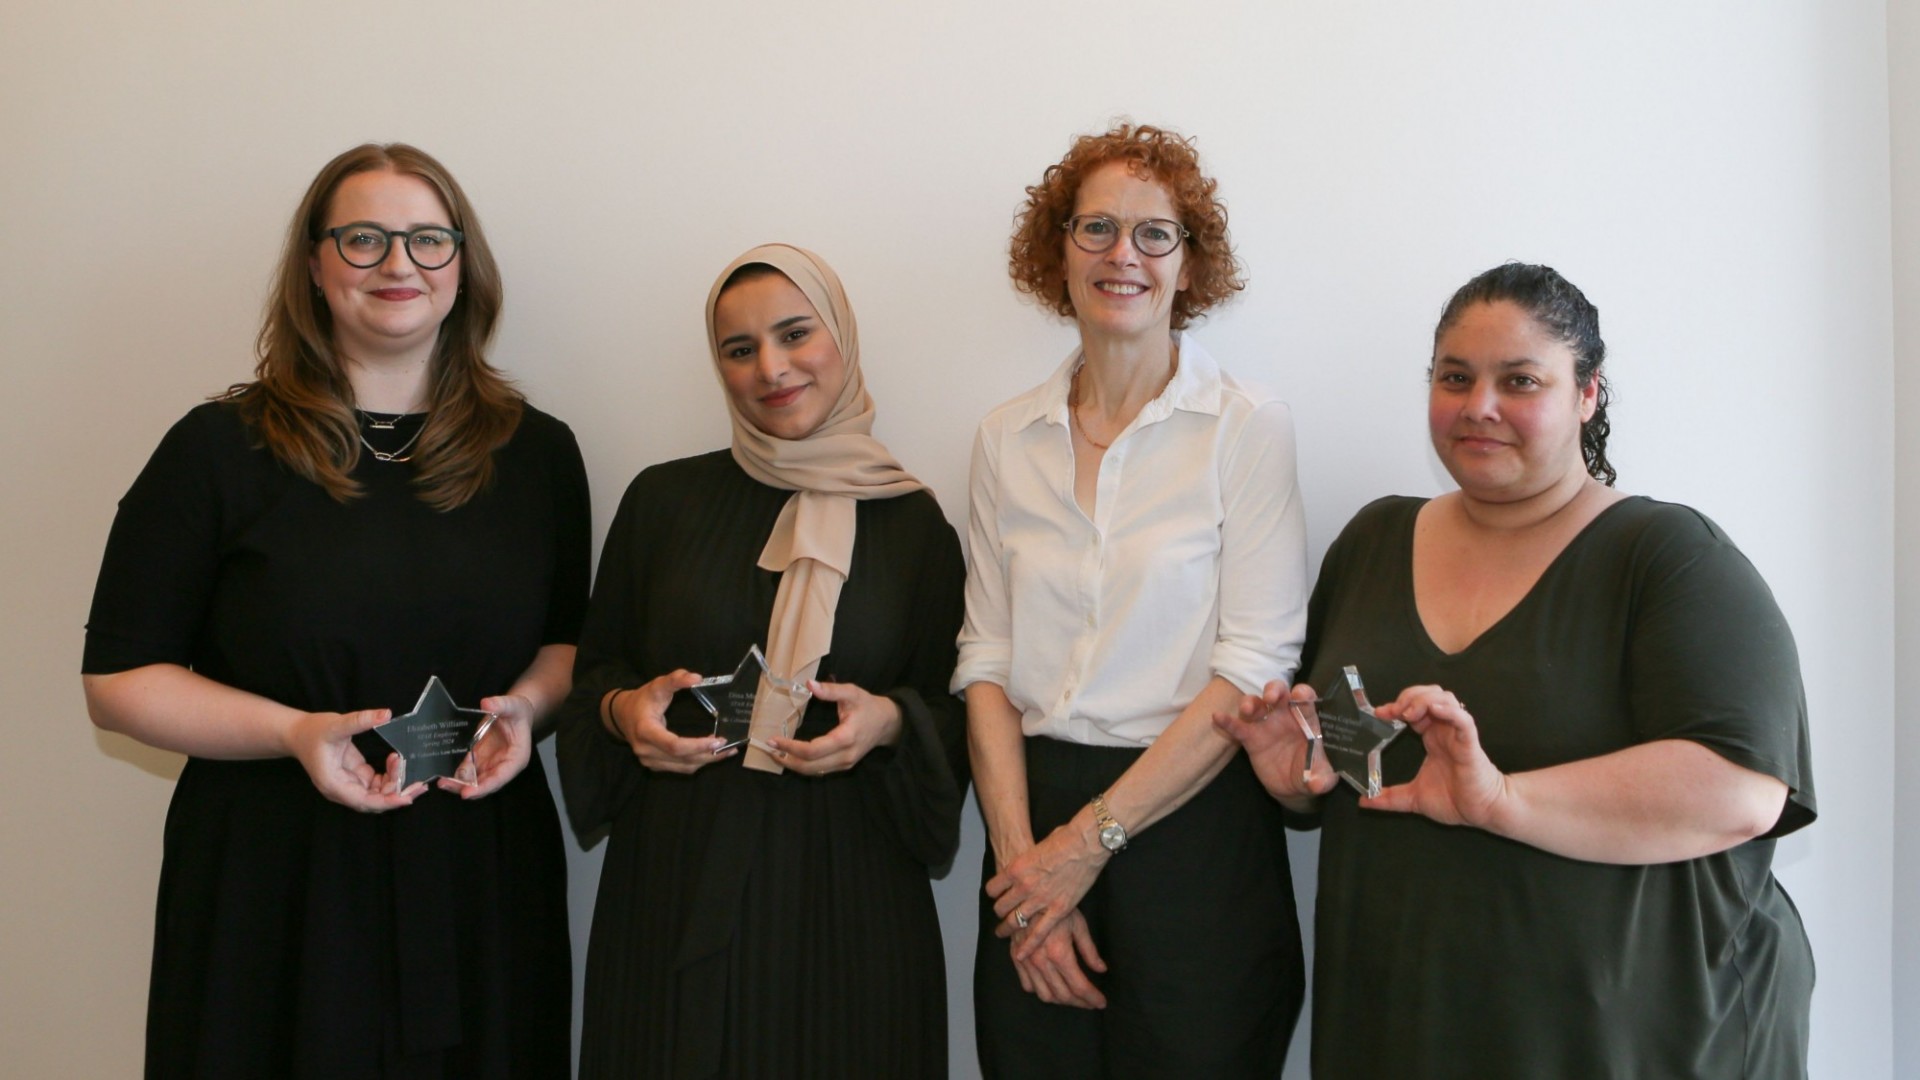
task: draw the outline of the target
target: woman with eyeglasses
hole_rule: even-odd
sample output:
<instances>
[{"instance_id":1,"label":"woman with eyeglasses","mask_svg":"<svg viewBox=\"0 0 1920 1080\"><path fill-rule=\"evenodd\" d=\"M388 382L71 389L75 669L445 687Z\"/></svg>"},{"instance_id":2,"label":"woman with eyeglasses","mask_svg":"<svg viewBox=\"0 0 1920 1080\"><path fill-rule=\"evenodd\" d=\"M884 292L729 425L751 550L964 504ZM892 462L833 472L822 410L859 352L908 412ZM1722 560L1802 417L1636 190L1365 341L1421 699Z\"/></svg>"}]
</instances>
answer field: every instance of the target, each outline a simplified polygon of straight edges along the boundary
<instances>
[{"instance_id":1,"label":"woman with eyeglasses","mask_svg":"<svg viewBox=\"0 0 1920 1080\"><path fill-rule=\"evenodd\" d=\"M343 153L320 170L293 216L259 336L256 375L175 423L119 506L96 587L82 664L89 712L98 726L186 756L166 823L149 996L147 1076L565 1077L570 1067L570 958L560 826L533 743L540 722L566 696L587 587L591 524L584 466L569 428L529 405L485 356L502 300L501 279L469 200L441 163L410 145L364 145ZM413 708L434 676L456 704L493 717L455 775L425 784L373 729Z\"/></svg>"},{"instance_id":2,"label":"woman with eyeglasses","mask_svg":"<svg viewBox=\"0 0 1920 1080\"><path fill-rule=\"evenodd\" d=\"M1303 995L1302 961L1281 818L1233 742L1211 728L1211 714L1295 667L1305 626L1304 526L1287 405L1224 372L1186 328L1243 287L1214 180L1203 174L1190 140L1154 127L1125 125L1083 138L1030 189L1011 242L1015 285L1079 328L1079 344L1043 384L994 410L981 424L973 452L967 613L953 689L965 692L974 782L989 834L974 992L982 1067L989 1076L1272 1077L1280 1072Z\"/></svg>"},{"instance_id":3,"label":"woman with eyeglasses","mask_svg":"<svg viewBox=\"0 0 1920 1080\"><path fill-rule=\"evenodd\" d=\"M580 646L578 680L557 733L563 791L576 830L608 834L588 953L580 1066L581 1077L939 1077L947 1075L945 961L928 871L953 859L966 783L963 707L949 692L965 571L957 536L930 493L872 433L876 408L865 387L855 316L836 272L815 254L781 243L747 250L717 275L706 304L708 339L732 429L729 449L651 466L633 480L609 529ZM719 724L692 692L704 677L735 677L730 689L702 688L739 722ZM742 660L759 647L770 679Z\"/></svg>"},{"instance_id":4,"label":"woman with eyeglasses","mask_svg":"<svg viewBox=\"0 0 1920 1080\"><path fill-rule=\"evenodd\" d=\"M1299 686L1275 684L1218 722L1242 742L1274 797L1321 818L1311 1056L1315 1078L1680 1077L1720 1080L1805 1077L1814 960L1798 913L1770 869L1776 840L1815 819L1807 710L1792 633L1763 580L1723 531L1693 508L1619 493L1607 455L1608 397L1597 308L1552 267L1509 262L1478 275L1453 294L1433 332L1427 416L1433 448L1458 488L1434 498L1386 497L1361 509L1328 551L1310 602L1310 634ZM1323 710L1307 704L1352 665L1382 718L1407 725L1380 754L1377 795L1337 780L1326 753L1306 739Z\"/></svg>"}]
</instances>

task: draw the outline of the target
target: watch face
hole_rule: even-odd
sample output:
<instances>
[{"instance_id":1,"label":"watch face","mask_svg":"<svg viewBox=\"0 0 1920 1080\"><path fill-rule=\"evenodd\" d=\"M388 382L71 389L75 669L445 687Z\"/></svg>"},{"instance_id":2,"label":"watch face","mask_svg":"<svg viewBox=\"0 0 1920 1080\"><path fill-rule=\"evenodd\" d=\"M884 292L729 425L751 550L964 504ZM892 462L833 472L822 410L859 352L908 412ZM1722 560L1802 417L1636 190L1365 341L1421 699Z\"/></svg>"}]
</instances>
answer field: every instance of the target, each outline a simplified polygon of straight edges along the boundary
<instances>
[{"instance_id":1,"label":"watch face","mask_svg":"<svg viewBox=\"0 0 1920 1080\"><path fill-rule=\"evenodd\" d=\"M1112 851L1119 851L1127 845L1127 837L1124 828L1116 823L1103 826L1099 833L1099 838L1103 846Z\"/></svg>"}]
</instances>

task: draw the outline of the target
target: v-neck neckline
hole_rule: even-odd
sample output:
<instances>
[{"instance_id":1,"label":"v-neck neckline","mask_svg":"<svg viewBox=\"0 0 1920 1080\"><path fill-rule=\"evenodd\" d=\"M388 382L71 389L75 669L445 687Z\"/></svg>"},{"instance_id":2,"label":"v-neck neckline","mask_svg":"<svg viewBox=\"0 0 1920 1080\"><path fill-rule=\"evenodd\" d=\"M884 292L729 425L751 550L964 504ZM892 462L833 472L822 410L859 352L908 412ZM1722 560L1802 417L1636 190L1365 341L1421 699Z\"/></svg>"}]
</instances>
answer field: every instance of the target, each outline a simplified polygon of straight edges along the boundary
<instances>
[{"instance_id":1,"label":"v-neck neckline","mask_svg":"<svg viewBox=\"0 0 1920 1080\"><path fill-rule=\"evenodd\" d=\"M1422 510L1432 503L1432 499L1423 500L1412 508L1404 523L1403 549L1399 564L1404 575L1404 593L1407 618L1422 648L1432 656L1449 660L1473 653L1484 642L1518 619L1536 600L1542 589L1561 569L1575 549L1588 542L1588 538L1619 507L1643 499L1645 496L1625 495L1603 508L1573 536L1553 557L1526 591L1515 603L1456 651L1446 651L1433 638L1420 612L1414 584L1414 547L1417 522Z\"/></svg>"}]
</instances>

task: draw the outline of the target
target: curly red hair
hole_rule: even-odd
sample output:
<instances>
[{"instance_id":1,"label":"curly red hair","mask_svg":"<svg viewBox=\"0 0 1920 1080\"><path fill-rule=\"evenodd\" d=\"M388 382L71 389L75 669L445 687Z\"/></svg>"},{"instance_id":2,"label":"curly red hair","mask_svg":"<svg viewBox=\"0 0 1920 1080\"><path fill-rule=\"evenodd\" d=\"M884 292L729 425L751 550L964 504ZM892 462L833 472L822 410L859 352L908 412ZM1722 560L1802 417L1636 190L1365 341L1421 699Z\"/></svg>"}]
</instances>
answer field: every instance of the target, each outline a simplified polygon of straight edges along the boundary
<instances>
[{"instance_id":1,"label":"curly red hair","mask_svg":"<svg viewBox=\"0 0 1920 1080\"><path fill-rule=\"evenodd\" d=\"M1074 311L1065 280L1065 244L1070 242L1061 226L1074 212L1079 187L1088 175L1113 161L1124 162L1135 176L1159 183L1167 192L1183 225L1189 230L1187 257L1189 287L1174 296L1171 327L1180 329L1245 287L1243 268L1232 251L1226 209L1217 195L1217 182L1202 172L1192 139L1162 128L1122 122L1103 134L1078 136L1063 159L1046 170L1039 184L1026 188L1027 202L1016 217L1010 252L1010 273L1016 287L1062 317L1073 318Z\"/></svg>"}]
</instances>

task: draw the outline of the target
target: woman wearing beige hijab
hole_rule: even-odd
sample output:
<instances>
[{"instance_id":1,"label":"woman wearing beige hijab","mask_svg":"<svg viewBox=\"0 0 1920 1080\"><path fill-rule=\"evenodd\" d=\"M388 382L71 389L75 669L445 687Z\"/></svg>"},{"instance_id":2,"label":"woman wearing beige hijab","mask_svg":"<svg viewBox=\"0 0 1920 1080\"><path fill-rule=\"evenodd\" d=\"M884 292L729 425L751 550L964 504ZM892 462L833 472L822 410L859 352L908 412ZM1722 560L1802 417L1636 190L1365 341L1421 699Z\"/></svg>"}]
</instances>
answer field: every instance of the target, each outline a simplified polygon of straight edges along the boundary
<instances>
[{"instance_id":1,"label":"woman wearing beige hijab","mask_svg":"<svg viewBox=\"0 0 1920 1080\"><path fill-rule=\"evenodd\" d=\"M854 317L835 273L812 253L781 244L752 248L721 272L706 304L709 339L732 419L732 448L646 468L627 490L607 538L558 743L565 802L582 836L609 831L588 956L581 1077L936 1076L946 1072L944 957L927 871L952 859L967 776L963 713L945 687L953 669L964 572L957 539L931 495L871 434L875 408L863 385ZM756 644L773 675L805 687L795 695L760 680L750 742L732 746L690 690L703 677L730 675Z\"/></svg>"}]
</instances>

